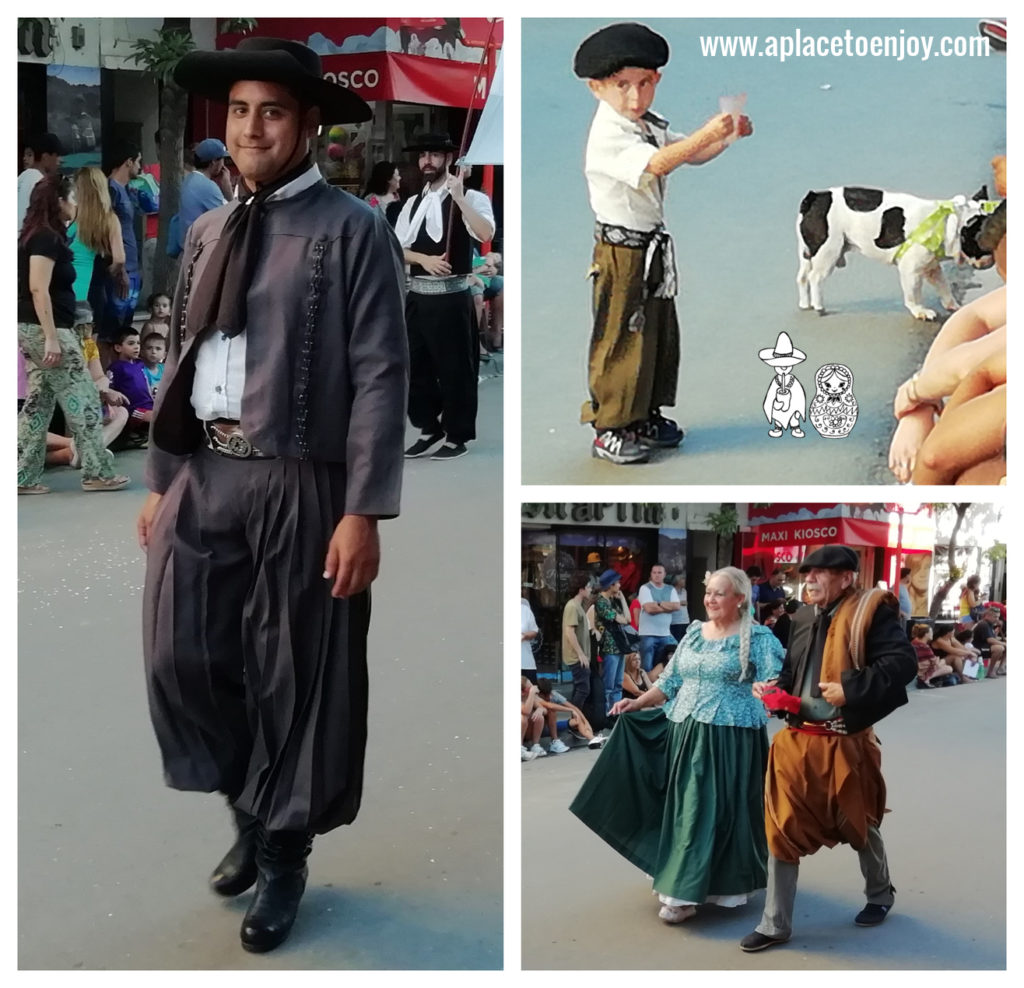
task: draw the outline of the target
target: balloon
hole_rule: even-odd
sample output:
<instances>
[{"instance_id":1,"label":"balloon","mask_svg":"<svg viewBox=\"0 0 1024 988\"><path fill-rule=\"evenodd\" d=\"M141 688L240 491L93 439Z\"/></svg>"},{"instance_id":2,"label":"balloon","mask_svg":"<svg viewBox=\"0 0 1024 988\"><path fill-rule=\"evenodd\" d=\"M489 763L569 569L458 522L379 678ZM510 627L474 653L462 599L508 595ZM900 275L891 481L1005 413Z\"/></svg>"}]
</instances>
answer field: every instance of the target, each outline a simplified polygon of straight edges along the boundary
<instances>
[{"instance_id":1,"label":"balloon","mask_svg":"<svg viewBox=\"0 0 1024 988\"><path fill-rule=\"evenodd\" d=\"M333 125L328 132L328 136L331 142L336 143L344 141L347 136L347 130L341 125Z\"/></svg>"},{"instance_id":2,"label":"balloon","mask_svg":"<svg viewBox=\"0 0 1024 988\"><path fill-rule=\"evenodd\" d=\"M332 143L328 145L327 150L328 157L334 160L340 160L344 158L345 154L345 149L343 145L336 143Z\"/></svg>"}]
</instances>

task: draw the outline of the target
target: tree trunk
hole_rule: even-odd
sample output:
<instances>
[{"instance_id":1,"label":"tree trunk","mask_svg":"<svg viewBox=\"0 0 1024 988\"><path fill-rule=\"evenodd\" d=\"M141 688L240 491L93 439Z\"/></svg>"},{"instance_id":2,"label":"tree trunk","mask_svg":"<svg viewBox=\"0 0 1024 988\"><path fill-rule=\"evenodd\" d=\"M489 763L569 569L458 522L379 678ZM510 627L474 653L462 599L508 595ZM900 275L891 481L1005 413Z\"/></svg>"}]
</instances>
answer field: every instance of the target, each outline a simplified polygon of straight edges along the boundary
<instances>
[{"instance_id":1,"label":"tree trunk","mask_svg":"<svg viewBox=\"0 0 1024 988\"><path fill-rule=\"evenodd\" d=\"M171 80L161 85L159 116L160 124L160 207L156 253L154 261L153 291L163 291L172 296L175 289L180 259L170 258L166 251L170 221L179 211L181 182L183 178L183 149L188 107L188 93Z\"/></svg>"},{"instance_id":2,"label":"tree trunk","mask_svg":"<svg viewBox=\"0 0 1024 988\"><path fill-rule=\"evenodd\" d=\"M960 577L953 578L952 574L957 571L955 552L957 547L956 542L958 534L970 505L969 503L957 503L952 506L955 508L957 517L950 536L947 552L949 577L936 589L929 608L929 617L933 619L938 618L947 595Z\"/></svg>"}]
</instances>

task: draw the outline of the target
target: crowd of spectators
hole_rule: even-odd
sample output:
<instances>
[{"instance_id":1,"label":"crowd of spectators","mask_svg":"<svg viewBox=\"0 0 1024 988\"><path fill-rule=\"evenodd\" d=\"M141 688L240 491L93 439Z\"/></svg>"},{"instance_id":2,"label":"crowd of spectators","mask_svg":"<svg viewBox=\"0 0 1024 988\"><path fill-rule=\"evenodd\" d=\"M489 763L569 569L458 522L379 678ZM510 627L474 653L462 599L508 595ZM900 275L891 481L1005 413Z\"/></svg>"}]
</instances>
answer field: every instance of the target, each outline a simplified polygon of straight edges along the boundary
<instances>
[{"instance_id":1,"label":"crowd of spectators","mask_svg":"<svg viewBox=\"0 0 1024 988\"><path fill-rule=\"evenodd\" d=\"M669 580L662 565L651 566L650 579L628 596L622 590L623 577L618 569L600 570L600 556L596 560L588 559L588 569L575 576L562 615L561 657L573 680L570 699L556 692L550 680L538 679L533 646L541 635L524 590L522 604L523 620L522 755L524 762L586 742L590 747L600 747L616 717L608 712L621 699L639 700L655 686L689 625L685 581L681 574ZM1005 604L983 600L980 576L970 576L961 587L959 621L912 621L908 582L912 571L904 566L892 591L898 598L902 624L918 656L918 676L907 687L925 690L1005 676ZM746 569L751 585L751 622L769 629L784 649L788 644L792 616L805 604L787 584L791 572L778 566L766 577L758 566ZM546 751L540 741L545 733L552 739Z\"/></svg>"}]
</instances>

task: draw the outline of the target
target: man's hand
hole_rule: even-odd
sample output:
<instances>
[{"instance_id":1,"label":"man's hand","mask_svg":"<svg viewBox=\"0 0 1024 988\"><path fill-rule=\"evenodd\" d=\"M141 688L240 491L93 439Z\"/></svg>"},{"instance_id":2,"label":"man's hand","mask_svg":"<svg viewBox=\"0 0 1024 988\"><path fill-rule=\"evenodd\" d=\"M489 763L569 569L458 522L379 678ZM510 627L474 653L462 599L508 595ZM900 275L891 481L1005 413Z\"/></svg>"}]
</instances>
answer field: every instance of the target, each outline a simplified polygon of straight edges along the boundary
<instances>
[{"instance_id":1,"label":"man's hand","mask_svg":"<svg viewBox=\"0 0 1024 988\"><path fill-rule=\"evenodd\" d=\"M443 255L421 255L420 265L432 276L445 277L451 275L452 270L451 266Z\"/></svg>"},{"instance_id":2,"label":"man's hand","mask_svg":"<svg viewBox=\"0 0 1024 988\"><path fill-rule=\"evenodd\" d=\"M446 185L453 199L456 203L460 203L465 199L464 180L469 173L469 169L465 169L461 166L458 166L455 175L449 173L446 180Z\"/></svg>"},{"instance_id":3,"label":"man's hand","mask_svg":"<svg viewBox=\"0 0 1024 988\"><path fill-rule=\"evenodd\" d=\"M728 113L720 113L707 121L701 129L711 142L715 142L724 140L732 134L735 129L735 125L732 114Z\"/></svg>"},{"instance_id":4,"label":"man's hand","mask_svg":"<svg viewBox=\"0 0 1024 988\"><path fill-rule=\"evenodd\" d=\"M376 518L358 515L346 515L338 522L329 544L325 560L323 578L332 581L331 596L337 598L349 597L365 590L378 574L380 558L380 549Z\"/></svg>"},{"instance_id":5,"label":"man's hand","mask_svg":"<svg viewBox=\"0 0 1024 988\"><path fill-rule=\"evenodd\" d=\"M143 551L147 551L149 546L155 514L162 496L161 494L150 492L144 502L137 520L137 531L139 543Z\"/></svg>"},{"instance_id":6,"label":"man's hand","mask_svg":"<svg viewBox=\"0 0 1024 988\"><path fill-rule=\"evenodd\" d=\"M125 395L118 391L113 389L103 389L98 392L102 403L108 406L123 406L128 407L129 401Z\"/></svg>"},{"instance_id":7,"label":"man's hand","mask_svg":"<svg viewBox=\"0 0 1024 988\"><path fill-rule=\"evenodd\" d=\"M590 669L590 658L581 652L579 655L579 661L582 667L586 669Z\"/></svg>"},{"instance_id":8,"label":"man's hand","mask_svg":"<svg viewBox=\"0 0 1024 988\"><path fill-rule=\"evenodd\" d=\"M842 685L840 683L826 682L822 682L818 684L824 699L830 704L835 707L840 708L845 705L846 700Z\"/></svg>"}]
</instances>

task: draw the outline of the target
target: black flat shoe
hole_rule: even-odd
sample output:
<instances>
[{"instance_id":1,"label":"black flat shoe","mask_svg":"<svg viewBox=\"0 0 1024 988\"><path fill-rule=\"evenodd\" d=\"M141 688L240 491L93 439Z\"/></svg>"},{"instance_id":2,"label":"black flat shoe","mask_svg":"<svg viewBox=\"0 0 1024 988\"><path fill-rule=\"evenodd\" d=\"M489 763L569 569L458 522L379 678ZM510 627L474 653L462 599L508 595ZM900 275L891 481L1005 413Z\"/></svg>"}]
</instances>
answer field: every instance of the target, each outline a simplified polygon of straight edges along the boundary
<instances>
[{"instance_id":1,"label":"black flat shoe","mask_svg":"<svg viewBox=\"0 0 1024 988\"><path fill-rule=\"evenodd\" d=\"M868 927L880 925L886 918L893 905L884 905L868 903L857 915L854 920L856 925L864 927Z\"/></svg>"},{"instance_id":2,"label":"black flat shoe","mask_svg":"<svg viewBox=\"0 0 1024 988\"><path fill-rule=\"evenodd\" d=\"M259 874L255 896L243 920L240 932L241 944L246 951L258 953L273 950L286 940L294 924L308 876L306 861L312 845L312 834L294 831L267 832L262 826L257 834L257 866Z\"/></svg>"},{"instance_id":3,"label":"black flat shoe","mask_svg":"<svg viewBox=\"0 0 1024 988\"><path fill-rule=\"evenodd\" d=\"M790 937L780 938L773 937L754 931L743 938L740 942L740 948L746 952L756 952L777 945L787 943Z\"/></svg>"},{"instance_id":4,"label":"black flat shoe","mask_svg":"<svg viewBox=\"0 0 1024 988\"><path fill-rule=\"evenodd\" d=\"M211 874L209 880L210 887L217 894L228 897L236 896L248 890L257 880L258 874L256 862L256 837L259 824L255 818L233 807L232 811L238 836L230 849Z\"/></svg>"}]
</instances>

